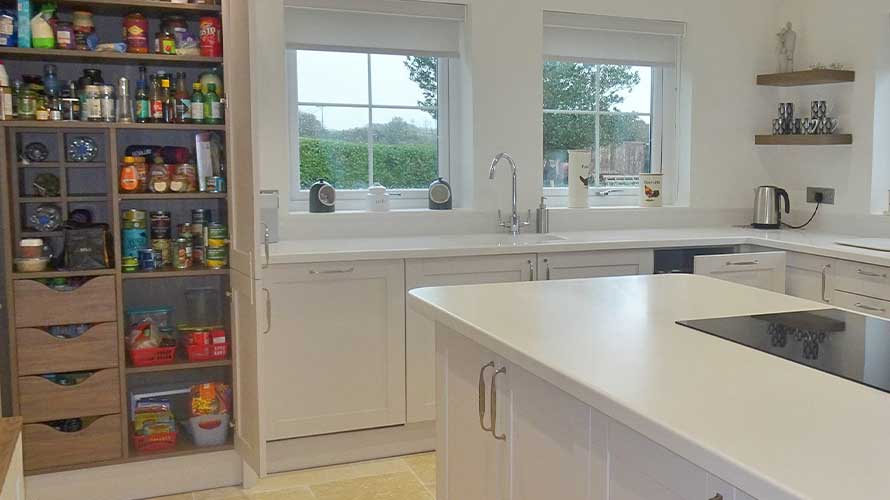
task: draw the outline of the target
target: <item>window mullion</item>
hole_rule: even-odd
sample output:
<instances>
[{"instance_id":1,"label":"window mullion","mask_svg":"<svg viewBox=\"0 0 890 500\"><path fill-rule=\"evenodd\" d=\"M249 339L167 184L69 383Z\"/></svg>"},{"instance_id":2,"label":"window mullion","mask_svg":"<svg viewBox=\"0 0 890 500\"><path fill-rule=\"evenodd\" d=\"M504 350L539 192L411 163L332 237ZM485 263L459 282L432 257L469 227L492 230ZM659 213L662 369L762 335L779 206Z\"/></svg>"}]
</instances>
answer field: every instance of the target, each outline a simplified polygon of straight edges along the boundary
<instances>
[{"instance_id":1,"label":"window mullion","mask_svg":"<svg viewBox=\"0 0 890 500\"><path fill-rule=\"evenodd\" d=\"M367 78L368 100L368 126L367 130L368 146L368 187L372 186L374 182L373 151L373 103L371 67L371 54L367 54Z\"/></svg>"},{"instance_id":2,"label":"window mullion","mask_svg":"<svg viewBox=\"0 0 890 500\"><path fill-rule=\"evenodd\" d=\"M594 165L594 186L600 186L601 168L599 151L600 143L600 119L601 119L599 102L600 94L600 75L601 67L597 65L594 80L594 92L595 128L594 145L592 153Z\"/></svg>"}]
</instances>

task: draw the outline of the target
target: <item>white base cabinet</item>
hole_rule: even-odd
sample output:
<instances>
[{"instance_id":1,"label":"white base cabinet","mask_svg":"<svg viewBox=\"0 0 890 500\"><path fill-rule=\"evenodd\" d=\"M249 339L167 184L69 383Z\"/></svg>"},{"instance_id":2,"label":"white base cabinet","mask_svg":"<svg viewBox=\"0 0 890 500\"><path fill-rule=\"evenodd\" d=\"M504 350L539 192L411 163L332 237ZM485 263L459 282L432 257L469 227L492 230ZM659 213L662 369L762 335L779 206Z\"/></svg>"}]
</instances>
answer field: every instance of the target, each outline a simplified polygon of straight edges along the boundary
<instances>
[{"instance_id":1,"label":"white base cabinet","mask_svg":"<svg viewBox=\"0 0 890 500\"><path fill-rule=\"evenodd\" d=\"M717 255L700 255L694 257L694 273L741 284L782 293L786 293L786 252L757 252L753 253L723 254Z\"/></svg>"},{"instance_id":2,"label":"white base cabinet","mask_svg":"<svg viewBox=\"0 0 890 500\"><path fill-rule=\"evenodd\" d=\"M653 252L649 250L620 250L614 251L575 252L538 254L538 280L574 279L653 274L654 261Z\"/></svg>"},{"instance_id":3,"label":"white base cabinet","mask_svg":"<svg viewBox=\"0 0 890 500\"><path fill-rule=\"evenodd\" d=\"M405 297L403 260L289 265L274 266L265 273L262 284L266 298L264 316L268 315L268 332L265 336L265 361L264 374L269 440L289 438L405 424Z\"/></svg>"},{"instance_id":4,"label":"white base cabinet","mask_svg":"<svg viewBox=\"0 0 890 500\"><path fill-rule=\"evenodd\" d=\"M786 294L819 302L831 303L834 286L834 279L835 261L829 258L793 252L788 252L786 263Z\"/></svg>"},{"instance_id":5,"label":"white base cabinet","mask_svg":"<svg viewBox=\"0 0 890 500\"><path fill-rule=\"evenodd\" d=\"M755 500L749 495L532 374L506 361L443 325L437 325L436 336L438 371L437 382L440 393L437 428L438 436L437 499L442 500L538 500L551 498L565 500Z\"/></svg>"}]
</instances>

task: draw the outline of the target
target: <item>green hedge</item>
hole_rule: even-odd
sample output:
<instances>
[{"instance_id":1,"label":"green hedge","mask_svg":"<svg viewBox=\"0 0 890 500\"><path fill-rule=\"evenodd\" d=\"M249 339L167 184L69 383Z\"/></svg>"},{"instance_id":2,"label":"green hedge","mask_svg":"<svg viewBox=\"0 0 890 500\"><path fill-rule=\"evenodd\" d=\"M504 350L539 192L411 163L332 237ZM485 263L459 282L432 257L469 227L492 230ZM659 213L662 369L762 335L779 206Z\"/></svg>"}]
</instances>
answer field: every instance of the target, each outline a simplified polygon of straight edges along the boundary
<instances>
[{"instance_id":1,"label":"green hedge","mask_svg":"<svg viewBox=\"0 0 890 500\"><path fill-rule=\"evenodd\" d=\"M307 189L320 178L326 179L339 189L363 189L368 187L368 148L365 144L325 139L300 138L300 170L301 188ZM438 175L438 164L437 149L436 145L424 145L404 144L400 145L376 144L373 147L375 181L389 188L426 188Z\"/></svg>"}]
</instances>

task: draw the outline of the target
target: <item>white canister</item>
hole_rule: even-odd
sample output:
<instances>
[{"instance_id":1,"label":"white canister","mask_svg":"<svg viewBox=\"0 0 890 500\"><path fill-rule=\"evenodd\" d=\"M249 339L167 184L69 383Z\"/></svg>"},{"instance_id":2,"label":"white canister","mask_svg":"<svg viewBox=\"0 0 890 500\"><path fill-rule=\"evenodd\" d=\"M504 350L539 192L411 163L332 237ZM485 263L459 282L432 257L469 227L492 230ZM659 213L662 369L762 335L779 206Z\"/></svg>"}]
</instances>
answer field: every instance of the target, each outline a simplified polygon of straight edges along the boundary
<instances>
[{"instance_id":1,"label":"white canister","mask_svg":"<svg viewBox=\"0 0 890 500\"><path fill-rule=\"evenodd\" d=\"M641 206L646 207L661 207L663 203L663 174L657 173L642 173L640 176L640 186Z\"/></svg>"},{"instance_id":2,"label":"white canister","mask_svg":"<svg viewBox=\"0 0 890 500\"><path fill-rule=\"evenodd\" d=\"M569 157L568 180L568 208L587 208L589 205L588 195L589 193L588 189L590 174L590 168L592 160L592 155L590 150L572 150L568 151Z\"/></svg>"},{"instance_id":3,"label":"white canister","mask_svg":"<svg viewBox=\"0 0 890 500\"><path fill-rule=\"evenodd\" d=\"M390 210L390 196L387 191L386 187L376 184L368 189L367 201L368 205L367 210L372 211L381 212Z\"/></svg>"}]
</instances>

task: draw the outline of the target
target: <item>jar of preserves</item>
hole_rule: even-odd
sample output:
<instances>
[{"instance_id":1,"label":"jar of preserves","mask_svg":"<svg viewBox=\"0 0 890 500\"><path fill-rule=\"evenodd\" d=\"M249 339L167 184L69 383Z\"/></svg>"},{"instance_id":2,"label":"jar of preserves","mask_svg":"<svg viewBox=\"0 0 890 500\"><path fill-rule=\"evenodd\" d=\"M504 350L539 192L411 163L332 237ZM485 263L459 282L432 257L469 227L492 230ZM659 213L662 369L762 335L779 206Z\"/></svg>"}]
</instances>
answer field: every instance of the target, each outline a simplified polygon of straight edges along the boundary
<instances>
[{"instance_id":1,"label":"jar of preserves","mask_svg":"<svg viewBox=\"0 0 890 500\"><path fill-rule=\"evenodd\" d=\"M131 156L125 156L122 161L120 170L119 183L120 191L125 193L136 192L139 185L138 178L138 173L135 166L135 158Z\"/></svg>"},{"instance_id":2,"label":"jar of preserves","mask_svg":"<svg viewBox=\"0 0 890 500\"><path fill-rule=\"evenodd\" d=\"M149 52L148 21L144 15L137 12L127 14L123 21L123 34L124 40L127 46L127 52L144 54Z\"/></svg>"},{"instance_id":3,"label":"jar of preserves","mask_svg":"<svg viewBox=\"0 0 890 500\"><path fill-rule=\"evenodd\" d=\"M56 47L60 49L66 49L70 50L76 48L74 27L71 22L63 21L58 21L56 24Z\"/></svg>"},{"instance_id":4,"label":"jar of preserves","mask_svg":"<svg viewBox=\"0 0 890 500\"><path fill-rule=\"evenodd\" d=\"M151 167L149 173L149 179L148 186L150 191L154 193L162 193L169 192L171 179L170 178L169 172L163 163L154 163Z\"/></svg>"}]
</instances>

